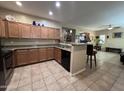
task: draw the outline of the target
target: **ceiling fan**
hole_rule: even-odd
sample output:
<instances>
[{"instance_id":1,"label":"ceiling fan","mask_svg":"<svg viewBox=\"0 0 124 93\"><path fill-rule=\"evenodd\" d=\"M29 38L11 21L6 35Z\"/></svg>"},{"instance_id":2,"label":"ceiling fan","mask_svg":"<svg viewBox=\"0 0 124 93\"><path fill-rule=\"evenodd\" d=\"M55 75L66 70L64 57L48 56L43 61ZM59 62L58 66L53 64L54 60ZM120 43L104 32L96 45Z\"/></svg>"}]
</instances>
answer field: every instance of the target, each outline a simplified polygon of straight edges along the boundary
<instances>
[{"instance_id":1,"label":"ceiling fan","mask_svg":"<svg viewBox=\"0 0 124 93\"><path fill-rule=\"evenodd\" d=\"M120 26L114 26L111 24L107 25L103 25L99 27L103 30L108 30L108 31L116 29L121 28Z\"/></svg>"}]
</instances>

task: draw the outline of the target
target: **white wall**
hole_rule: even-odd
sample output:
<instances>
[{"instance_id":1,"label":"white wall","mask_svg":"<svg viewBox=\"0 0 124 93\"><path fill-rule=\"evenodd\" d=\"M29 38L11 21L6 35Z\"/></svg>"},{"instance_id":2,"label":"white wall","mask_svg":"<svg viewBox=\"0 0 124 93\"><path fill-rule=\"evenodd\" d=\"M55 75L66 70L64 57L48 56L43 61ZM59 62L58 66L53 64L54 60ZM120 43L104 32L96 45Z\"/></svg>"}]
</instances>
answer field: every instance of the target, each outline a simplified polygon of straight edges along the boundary
<instances>
[{"instance_id":1,"label":"white wall","mask_svg":"<svg viewBox=\"0 0 124 93\"><path fill-rule=\"evenodd\" d=\"M118 48L122 48L124 52L124 28L120 28L118 29L117 29L109 31L108 30L96 31L96 36L99 35L105 34L107 36L108 34L109 38L107 39L106 37L105 45L104 43L103 47L107 47ZM113 38L112 35L114 32L123 32L122 37L123 38Z\"/></svg>"},{"instance_id":2,"label":"white wall","mask_svg":"<svg viewBox=\"0 0 124 93\"><path fill-rule=\"evenodd\" d=\"M1 18L5 18L6 15L11 15L15 17L18 23L19 22L32 24L33 21L36 21L45 23L45 26L53 27L57 28L61 28L61 24L57 22L49 20L35 16L25 14L13 11L2 8L0 8L0 16Z\"/></svg>"}]
</instances>

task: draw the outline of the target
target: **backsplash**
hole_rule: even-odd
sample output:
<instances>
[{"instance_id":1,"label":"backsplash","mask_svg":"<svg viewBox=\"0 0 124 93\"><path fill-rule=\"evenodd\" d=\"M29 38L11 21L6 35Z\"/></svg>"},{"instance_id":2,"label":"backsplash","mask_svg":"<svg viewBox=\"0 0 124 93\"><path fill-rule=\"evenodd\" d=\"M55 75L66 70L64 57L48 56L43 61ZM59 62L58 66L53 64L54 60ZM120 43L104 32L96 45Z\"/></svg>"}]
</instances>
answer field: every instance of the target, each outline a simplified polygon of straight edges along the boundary
<instances>
[{"instance_id":1,"label":"backsplash","mask_svg":"<svg viewBox=\"0 0 124 93\"><path fill-rule=\"evenodd\" d=\"M41 45L54 44L58 44L58 41L56 40L47 40L33 39L2 39L2 42L1 42L3 46L31 46L29 45L34 46Z\"/></svg>"}]
</instances>

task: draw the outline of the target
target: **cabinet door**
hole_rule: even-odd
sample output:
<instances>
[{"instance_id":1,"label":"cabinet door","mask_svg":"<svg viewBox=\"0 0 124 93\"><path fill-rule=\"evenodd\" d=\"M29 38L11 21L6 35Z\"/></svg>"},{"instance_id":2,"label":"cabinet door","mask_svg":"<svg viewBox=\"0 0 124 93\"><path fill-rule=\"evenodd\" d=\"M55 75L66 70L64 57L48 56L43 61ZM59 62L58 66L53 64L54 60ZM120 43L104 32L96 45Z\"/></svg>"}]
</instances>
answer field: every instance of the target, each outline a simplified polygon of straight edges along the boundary
<instances>
[{"instance_id":1,"label":"cabinet door","mask_svg":"<svg viewBox=\"0 0 124 93\"><path fill-rule=\"evenodd\" d=\"M52 28L48 28L48 38L50 39L54 39L54 29Z\"/></svg>"},{"instance_id":2,"label":"cabinet door","mask_svg":"<svg viewBox=\"0 0 124 93\"><path fill-rule=\"evenodd\" d=\"M58 55L57 59L60 64L61 62L61 49L58 49Z\"/></svg>"},{"instance_id":3,"label":"cabinet door","mask_svg":"<svg viewBox=\"0 0 124 93\"><path fill-rule=\"evenodd\" d=\"M19 38L22 38L22 36L23 24L19 23L18 22L19 34Z\"/></svg>"},{"instance_id":4,"label":"cabinet door","mask_svg":"<svg viewBox=\"0 0 124 93\"><path fill-rule=\"evenodd\" d=\"M47 60L54 59L54 48L47 48Z\"/></svg>"},{"instance_id":5,"label":"cabinet door","mask_svg":"<svg viewBox=\"0 0 124 93\"><path fill-rule=\"evenodd\" d=\"M54 35L55 39L60 39L60 30L58 29L54 29Z\"/></svg>"},{"instance_id":6,"label":"cabinet door","mask_svg":"<svg viewBox=\"0 0 124 93\"><path fill-rule=\"evenodd\" d=\"M24 65L29 63L29 61L28 57L29 59L28 50L17 50L15 55L16 57L16 61L15 65L17 66Z\"/></svg>"},{"instance_id":7,"label":"cabinet door","mask_svg":"<svg viewBox=\"0 0 124 93\"><path fill-rule=\"evenodd\" d=\"M29 63L33 63L38 62L38 49L29 49Z\"/></svg>"},{"instance_id":8,"label":"cabinet door","mask_svg":"<svg viewBox=\"0 0 124 93\"><path fill-rule=\"evenodd\" d=\"M40 31L41 27L37 26L31 26L31 38L40 38Z\"/></svg>"},{"instance_id":9,"label":"cabinet door","mask_svg":"<svg viewBox=\"0 0 124 93\"><path fill-rule=\"evenodd\" d=\"M61 49L57 48L55 48L54 53L55 53L54 56L55 60L59 63L61 63Z\"/></svg>"},{"instance_id":10,"label":"cabinet door","mask_svg":"<svg viewBox=\"0 0 124 93\"><path fill-rule=\"evenodd\" d=\"M22 30L21 29L22 37L23 38L30 38L31 36L31 25L25 24L21 24Z\"/></svg>"},{"instance_id":11,"label":"cabinet door","mask_svg":"<svg viewBox=\"0 0 124 93\"><path fill-rule=\"evenodd\" d=\"M19 38L19 34L18 23L16 22L7 22L7 27L8 37L13 38Z\"/></svg>"},{"instance_id":12,"label":"cabinet door","mask_svg":"<svg viewBox=\"0 0 124 93\"><path fill-rule=\"evenodd\" d=\"M41 38L46 39L48 39L48 28L46 27L41 27Z\"/></svg>"},{"instance_id":13,"label":"cabinet door","mask_svg":"<svg viewBox=\"0 0 124 93\"><path fill-rule=\"evenodd\" d=\"M46 48L43 48L39 49L39 59L40 61L44 61L47 60L47 53Z\"/></svg>"},{"instance_id":14,"label":"cabinet door","mask_svg":"<svg viewBox=\"0 0 124 93\"><path fill-rule=\"evenodd\" d=\"M57 62L57 48L54 48L54 58Z\"/></svg>"},{"instance_id":15,"label":"cabinet door","mask_svg":"<svg viewBox=\"0 0 124 93\"><path fill-rule=\"evenodd\" d=\"M3 22L1 18L0 21L0 37L5 37L5 23L4 20Z\"/></svg>"}]
</instances>

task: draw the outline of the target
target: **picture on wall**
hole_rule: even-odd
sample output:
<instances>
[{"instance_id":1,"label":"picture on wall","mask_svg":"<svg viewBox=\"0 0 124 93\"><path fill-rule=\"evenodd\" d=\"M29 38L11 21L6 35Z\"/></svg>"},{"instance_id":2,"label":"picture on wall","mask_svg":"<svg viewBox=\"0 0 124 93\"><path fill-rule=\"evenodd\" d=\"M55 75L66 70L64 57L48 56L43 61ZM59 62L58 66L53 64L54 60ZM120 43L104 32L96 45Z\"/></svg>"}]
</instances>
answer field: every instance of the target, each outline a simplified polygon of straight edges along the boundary
<instances>
[{"instance_id":1,"label":"picture on wall","mask_svg":"<svg viewBox=\"0 0 124 93\"><path fill-rule=\"evenodd\" d=\"M122 36L122 32L116 32L112 34L112 37L115 38L121 38Z\"/></svg>"}]
</instances>

